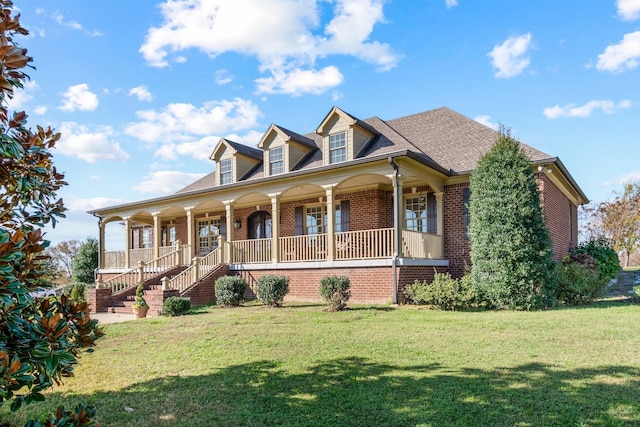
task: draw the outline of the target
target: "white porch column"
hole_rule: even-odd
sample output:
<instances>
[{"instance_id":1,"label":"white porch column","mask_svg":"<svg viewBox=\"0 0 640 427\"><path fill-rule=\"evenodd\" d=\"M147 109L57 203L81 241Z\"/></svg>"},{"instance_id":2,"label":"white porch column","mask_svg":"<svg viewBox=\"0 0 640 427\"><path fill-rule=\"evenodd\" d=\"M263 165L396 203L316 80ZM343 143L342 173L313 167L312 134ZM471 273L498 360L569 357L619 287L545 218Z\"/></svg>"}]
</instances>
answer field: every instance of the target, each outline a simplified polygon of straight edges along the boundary
<instances>
[{"instance_id":1,"label":"white porch column","mask_svg":"<svg viewBox=\"0 0 640 427\"><path fill-rule=\"evenodd\" d=\"M227 242L222 243L228 245L226 249L230 250L224 250L225 259L223 260L227 263L230 263L234 262L232 253L233 253L234 229L234 222L235 222L233 205L232 205L231 201L225 201L224 204L225 208L226 220L226 230Z\"/></svg>"},{"instance_id":2,"label":"white porch column","mask_svg":"<svg viewBox=\"0 0 640 427\"><path fill-rule=\"evenodd\" d=\"M327 248L326 261L333 261L335 258L335 212L334 189L333 184L328 186L322 186L325 190L327 201L326 200L327 208L326 207L327 214Z\"/></svg>"},{"instance_id":3,"label":"white porch column","mask_svg":"<svg viewBox=\"0 0 640 427\"><path fill-rule=\"evenodd\" d=\"M394 231L398 233L398 235L395 241L398 246L397 249L398 258L402 258L403 254L402 245L403 247L402 230L404 229L406 222L406 215L404 203L403 188L403 182L404 178L400 175L396 179L397 186L394 190L398 196L397 199L398 207L397 205L398 219L398 230Z\"/></svg>"},{"instance_id":4,"label":"white porch column","mask_svg":"<svg viewBox=\"0 0 640 427\"><path fill-rule=\"evenodd\" d=\"M194 227L194 223L193 206L185 208L187 219L187 244L189 247L189 259L184 261L189 264L195 253L194 238L195 234Z\"/></svg>"},{"instance_id":5,"label":"white porch column","mask_svg":"<svg viewBox=\"0 0 640 427\"><path fill-rule=\"evenodd\" d=\"M444 234L443 236L444 219L443 192L439 192L434 194L436 199L437 209L437 235L440 236L440 257L444 257Z\"/></svg>"},{"instance_id":6,"label":"white porch column","mask_svg":"<svg viewBox=\"0 0 640 427\"><path fill-rule=\"evenodd\" d=\"M161 239L161 223L159 213L153 213L153 239L154 259L158 259L160 255L160 251Z\"/></svg>"},{"instance_id":7,"label":"white porch column","mask_svg":"<svg viewBox=\"0 0 640 427\"><path fill-rule=\"evenodd\" d=\"M271 248L272 262L276 264L279 260L279 241L280 209L280 193L275 193L273 194L269 194L272 204L272 210L271 214L272 218L272 243Z\"/></svg>"},{"instance_id":8,"label":"white porch column","mask_svg":"<svg viewBox=\"0 0 640 427\"><path fill-rule=\"evenodd\" d=\"M104 268L105 245L105 224L102 219L99 219L99 237L98 241L99 249L98 255L99 253L99 263L98 267L100 268Z\"/></svg>"},{"instance_id":9,"label":"white porch column","mask_svg":"<svg viewBox=\"0 0 640 427\"><path fill-rule=\"evenodd\" d=\"M125 268L131 268L130 261L131 239L131 221L129 217L124 218L125 240L125 252L124 256L125 262Z\"/></svg>"},{"instance_id":10,"label":"white porch column","mask_svg":"<svg viewBox=\"0 0 640 427\"><path fill-rule=\"evenodd\" d=\"M235 218L233 217L234 211L231 201L224 201L226 220L226 231L227 241L232 242L234 239L234 222Z\"/></svg>"}]
</instances>

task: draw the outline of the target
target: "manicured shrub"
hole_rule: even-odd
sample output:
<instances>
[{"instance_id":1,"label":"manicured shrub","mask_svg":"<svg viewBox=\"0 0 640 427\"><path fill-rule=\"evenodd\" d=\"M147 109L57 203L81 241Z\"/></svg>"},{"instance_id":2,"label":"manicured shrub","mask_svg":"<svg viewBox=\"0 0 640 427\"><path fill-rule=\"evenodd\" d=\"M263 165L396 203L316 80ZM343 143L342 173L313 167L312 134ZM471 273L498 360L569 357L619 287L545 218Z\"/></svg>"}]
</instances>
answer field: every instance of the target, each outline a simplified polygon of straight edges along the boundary
<instances>
[{"instance_id":1,"label":"manicured shrub","mask_svg":"<svg viewBox=\"0 0 640 427\"><path fill-rule=\"evenodd\" d=\"M87 284L80 282L76 282L74 283L69 283L63 287L63 294L67 296L76 302L86 302L86 292Z\"/></svg>"},{"instance_id":2,"label":"manicured shrub","mask_svg":"<svg viewBox=\"0 0 640 427\"><path fill-rule=\"evenodd\" d=\"M473 284L488 307L499 309L535 309L552 305L555 287L550 237L543 218L538 187L530 162L517 141L510 136L508 131L503 129L493 148L482 157L471 177L469 211L470 219L468 234L470 240Z\"/></svg>"},{"instance_id":3,"label":"manicured shrub","mask_svg":"<svg viewBox=\"0 0 640 427\"><path fill-rule=\"evenodd\" d=\"M640 302L640 285L637 285L633 287L633 289L632 300L636 302Z\"/></svg>"},{"instance_id":4,"label":"manicured shrub","mask_svg":"<svg viewBox=\"0 0 640 427\"><path fill-rule=\"evenodd\" d=\"M590 303L597 298L602 297L606 288L606 283L603 283L595 266L595 260L587 255L580 255L578 258L566 256L561 262L557 263L555 272L557 281L556 299L559 304L572 305L581 305Z\"/></svg>"},{"instance_id":5,"label":"manicured shrub","mask_svg":"<svg viewBox=\"0 0 640 427\"><path fill-rule=\"evenodd\" d=\"M319 294L324 300L330 304L329 311L337 311L344 310L350 297L350 279L346 276L326 276L321 279L320 283Z\"/></svg>"},{"instance_id":6,"label":"manicured shrub","mask_svg":"<svg viewBox=\"0 0 640 427\"><path fill-rule=\"evenodd\" d=\"M573 255L585 254L590 256L595 259L601 280L607 283L611 280L617 277L617 274L620 268L620 263L617 252L603 239L593 239L581 244L572 250Z\"/></svg>"},{"instance_id":7,"label":"manicured shrub","mask_svg":"<svg viewBox=\"0 0 640 427\"><path fill-rule=\"evenodd\" d=\"M215 295L217 304L225 306L238 306L244 301L247 288L247 283L245 279L239 276L223 276L216 280L215 285Z\"/></svg>"},{"instance_id":8,"label":"manicured shrub","mask_svg":"<svg viewBox=\"0 0 640 427\"><path fill-rule=\"evenodd\" d=\"M171 296L166 299L163 304L163 314L170 316L176 316L183 315L189 312L191 306L190 302L190 298L182 297Z\"/></svg>"},{"instance_id":9,"label":"manicured shrub","mask_svg":"<svg viewBox=\"0 0 640 427\"><path fill-rule=\"evenodd\" d=\"M285 296L289 290L289 278L285 276L268 275L258 278L256 285L256 289L257 299L263 303L271 307L277 307L281 306Z\"/></svg>"},{"instance_id":10,"label":"manicured shrub","mask_svg":"<svg viewBox=\"0 0 640 427\"><path fill-rule=\"evenodd\" d=\"M467 310L477 306L477 293L472 285L470 276L467 275L460 279L455 279L451 277L449 273L435 273L433 283L416 280L412 285L407 285L404 289L404 295L411 303L421 305L430 305L441 309L450 311Z\"/></svg>"}]
</instances>

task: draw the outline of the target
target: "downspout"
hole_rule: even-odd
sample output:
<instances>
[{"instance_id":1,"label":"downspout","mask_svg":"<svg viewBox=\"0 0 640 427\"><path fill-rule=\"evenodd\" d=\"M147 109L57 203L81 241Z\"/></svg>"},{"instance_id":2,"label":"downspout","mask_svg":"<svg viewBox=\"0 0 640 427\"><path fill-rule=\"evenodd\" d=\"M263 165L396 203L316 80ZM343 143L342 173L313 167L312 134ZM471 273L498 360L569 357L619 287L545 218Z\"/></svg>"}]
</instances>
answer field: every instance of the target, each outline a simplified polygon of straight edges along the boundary
<instances>
[{"instance_id":1,"label":"downspout","mask_svg":"<svg viewBox=\"0 0 640 427\"><path fill-rule=\"evenodd\" d=\"M394 190L393 197L393 214L394 222L393 226L394 232L394 249L392 257L392 270L393 292L393 303L397 305L398 301L397 270L397 262L399 251L398 251L400 244L400 232L399 209L399 199L400 195L398 193L398 176L399 170L398 165L394 162L392 156L387 159L389 163L393 168L393 186Z\"/></svg>"},{"instance_id":2,"label":"downspout","mask_svg":"<svg viewBox=\"0 0 640 427\"><path fill-rule=\"evenodd\" d=\"M98 279L98 271L100 271L102 254L103 242L101 242L102 233L100 232L101 228L100 226L101 224L101 217L94 212L91 212L93 216L98 219L99 234L98 235L98 266L94 271L94 283L96 283L97 285Z\"/></svg>"}]
</instances>

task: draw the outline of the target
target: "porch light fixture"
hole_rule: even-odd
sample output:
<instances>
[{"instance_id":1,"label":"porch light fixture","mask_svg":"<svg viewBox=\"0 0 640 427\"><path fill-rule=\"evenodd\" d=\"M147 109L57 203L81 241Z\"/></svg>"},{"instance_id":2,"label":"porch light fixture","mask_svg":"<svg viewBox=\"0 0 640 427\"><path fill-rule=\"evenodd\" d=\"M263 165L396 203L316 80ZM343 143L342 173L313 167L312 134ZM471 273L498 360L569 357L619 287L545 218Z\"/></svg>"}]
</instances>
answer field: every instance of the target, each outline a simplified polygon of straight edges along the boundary
<instances>
[{"instance_id":1,"label":"porch light fixture","mask_svg":"<svg viewBox=\"0 0 640 427\"><path fill-rule=\"evenodd\" d=\"M233 225L234 229L240 229L241 227L241 221L239 219L235 219Z\"/></svg>"}]
</instances>

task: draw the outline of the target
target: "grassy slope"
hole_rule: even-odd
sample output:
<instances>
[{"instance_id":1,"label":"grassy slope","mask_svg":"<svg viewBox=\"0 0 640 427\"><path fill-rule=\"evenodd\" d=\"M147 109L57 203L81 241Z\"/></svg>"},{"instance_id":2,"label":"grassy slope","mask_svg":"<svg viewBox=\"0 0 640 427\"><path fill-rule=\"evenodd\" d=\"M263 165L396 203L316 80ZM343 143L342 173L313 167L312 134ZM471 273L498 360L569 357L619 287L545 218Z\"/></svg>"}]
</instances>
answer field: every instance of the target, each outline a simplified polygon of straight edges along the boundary
<instances>
[{"instance_id":1,"label":"grassy slope","mask_svg":"<svg viewBox=\"0 0 640 427\"><path fill-rule=\"evenodd\" d=\"M527 313L509 312L451 313L408 308L360 307L341 313L325 313L322 306L292 306L276 309L254 306L231 309L212 308L201 314L175 318L152 318L108 326L96 352L83 357L74 377L50 393L46 405L30 406L31 416L44 413L61 403L69 406L88 401L96 406L103 426L326 425L370 426L375 425L495 425L640 425L640 306L611 303L589 308ZM0 417L8 416L3 408Z\"/></svg>"}]
</instances>

